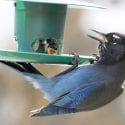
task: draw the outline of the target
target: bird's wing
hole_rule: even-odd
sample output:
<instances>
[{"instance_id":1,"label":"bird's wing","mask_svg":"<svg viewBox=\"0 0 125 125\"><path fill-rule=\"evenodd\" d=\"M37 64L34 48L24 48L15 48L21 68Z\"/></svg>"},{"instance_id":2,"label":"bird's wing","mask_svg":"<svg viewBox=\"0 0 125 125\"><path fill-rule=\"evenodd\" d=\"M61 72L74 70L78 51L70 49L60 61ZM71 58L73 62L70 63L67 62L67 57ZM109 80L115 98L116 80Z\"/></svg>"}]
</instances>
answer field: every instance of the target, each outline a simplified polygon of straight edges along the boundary
<instances>
[{"instance_id":1,"label":"bird's wing","mask_svg":"<svg viewBox=\"0 0 125 125\"><path fill-rule=\"evenodd\" d=\"M100 95L103 91L105 88L105 83L103 82L97 82L95 83L94 83L86 85L81 86L73 91L69 93L67 93L61 96L47 106L34 112L33 111L33 116L44 115L54 115L61 114L72 113L77 112L83 109L84 109L84 102L86 102L86 100L94 98L95 100L95 96L98 95ZM79 105L83 104L83 106L81 106ZM93 102L90 103L94 103L94 101L93 99ZM80 108L78 107L80 106Z\"/></svg>"}]
</instances>

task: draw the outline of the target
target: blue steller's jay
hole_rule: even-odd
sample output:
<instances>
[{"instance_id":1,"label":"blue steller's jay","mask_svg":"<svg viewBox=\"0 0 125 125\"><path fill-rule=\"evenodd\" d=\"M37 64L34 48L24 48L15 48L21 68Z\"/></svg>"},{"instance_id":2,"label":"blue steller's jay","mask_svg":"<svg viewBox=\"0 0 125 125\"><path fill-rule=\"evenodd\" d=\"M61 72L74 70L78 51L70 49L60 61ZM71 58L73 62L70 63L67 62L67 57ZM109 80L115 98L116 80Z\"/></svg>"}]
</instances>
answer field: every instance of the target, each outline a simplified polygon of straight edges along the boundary
<instances>
[{"instance_id":1,"label":"blue steller's jay","mask_svg":"<svg viewBox=\"0 0 125 125\"><path fill-rule=\"evenodd\" d=\"M99 51L99 57L98 57L96 62L92 64L88 64L78 67L78 55L74 56L73 65L72 67L62 73L59 74L53 77L49 78L46 77L35 68L29 63L15 62L0 61L3 63L17 70L23 74L27 79L31 81L32 84L42 92L44 93L46 99L50 102L48 105L41 108L33 112L33 116L45 116L63 114L74 113L84 111L92 110L100 107L110 102L120 95L123 91L122 86L124 80L125 74L125 35L118 33L112 32L114 33L108 33L106 34L93 30L94 32L98 33L99 37L95 37L90 35L88 36L100 42L98 47Z\"/></svg>"}]
</instances>

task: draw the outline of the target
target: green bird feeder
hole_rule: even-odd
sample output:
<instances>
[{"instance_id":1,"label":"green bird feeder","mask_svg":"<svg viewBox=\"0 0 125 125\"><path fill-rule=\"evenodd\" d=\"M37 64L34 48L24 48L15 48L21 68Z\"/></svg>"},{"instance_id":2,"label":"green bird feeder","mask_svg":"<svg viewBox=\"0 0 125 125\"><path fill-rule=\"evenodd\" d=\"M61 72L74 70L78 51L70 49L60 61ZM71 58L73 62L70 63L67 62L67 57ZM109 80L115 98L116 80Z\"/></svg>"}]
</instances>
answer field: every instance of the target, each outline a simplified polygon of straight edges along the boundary
<instances>
[{"instance_id":1,"label":"green bird feeder","mask_svg":"<svg viewBox=\"0 0 125 125\"><path fill-rule=\"evenodd\" d=\"M15 37L18 44L18 51L0 51L0 60L12 61L23 62L39 63L58 64L70 64L72 60L72 56L62 54L63 41L64 33L65 22L66 18L67 10L68 7L80 7L78 8L87 7L91 7L103 9L103 7L89 3L79 1L71 0L14 0L15 2ZM88 61L94 60L94 58L89 56L80 56L80 63L82 63Z\"/></svg>"}]
</instances>

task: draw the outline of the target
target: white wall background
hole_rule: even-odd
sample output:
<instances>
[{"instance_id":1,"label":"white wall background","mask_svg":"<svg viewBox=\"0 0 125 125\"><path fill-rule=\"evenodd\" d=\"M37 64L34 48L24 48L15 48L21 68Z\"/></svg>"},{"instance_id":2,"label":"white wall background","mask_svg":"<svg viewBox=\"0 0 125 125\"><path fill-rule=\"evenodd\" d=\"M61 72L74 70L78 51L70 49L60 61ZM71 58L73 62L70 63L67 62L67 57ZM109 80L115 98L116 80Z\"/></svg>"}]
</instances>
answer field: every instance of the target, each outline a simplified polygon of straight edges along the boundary
<instances>
[{"instance_id":1,"label":"white wall background","mask_svg":"<svg viewBox=\"0 0 125 125\"><path fill-rule=\"evenodd\" d=\"M12 2L10 2L2 0L1 2L0 0L0 44L1 42L0 47L2 49L7 49L5 48L11 49L15 49L16 47L16 43L14 41L14 7Z\"/></svg>"}]
</instances>

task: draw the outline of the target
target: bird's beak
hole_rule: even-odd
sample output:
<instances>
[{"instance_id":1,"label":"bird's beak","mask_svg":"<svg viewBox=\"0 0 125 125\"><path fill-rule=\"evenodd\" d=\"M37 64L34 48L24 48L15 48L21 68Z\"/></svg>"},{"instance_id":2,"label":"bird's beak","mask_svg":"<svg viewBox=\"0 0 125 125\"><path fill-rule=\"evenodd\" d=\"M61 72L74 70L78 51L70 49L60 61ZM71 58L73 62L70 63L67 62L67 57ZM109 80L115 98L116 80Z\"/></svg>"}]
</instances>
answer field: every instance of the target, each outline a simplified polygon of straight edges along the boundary
<instances>
[{"instance_id":1,"label":"bird's beak","mask_svg":"<svg viewBox=\"0 0 125 125\"><path fill-rule=\"evenodd\" d=\"M99 32L95 30L91 29L91 30L99 35L98 37L92 36L93 35L88 35L89 37L100 42L104 43L108 43L108 41L104 33Z\"/></svg>"}]
</instances>

